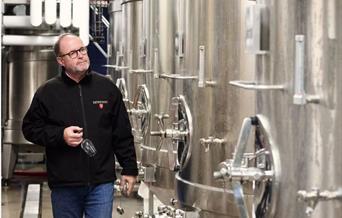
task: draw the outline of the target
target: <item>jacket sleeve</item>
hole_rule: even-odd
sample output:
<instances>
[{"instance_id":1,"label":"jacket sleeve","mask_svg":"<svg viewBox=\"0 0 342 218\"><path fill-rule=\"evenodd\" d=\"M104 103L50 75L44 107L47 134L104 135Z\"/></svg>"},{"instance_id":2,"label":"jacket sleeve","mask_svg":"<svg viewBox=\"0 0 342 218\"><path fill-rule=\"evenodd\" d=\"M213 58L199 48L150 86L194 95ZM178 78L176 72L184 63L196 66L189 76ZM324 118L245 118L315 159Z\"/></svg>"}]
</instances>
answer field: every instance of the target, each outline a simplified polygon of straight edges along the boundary
<instances>
[{"instance_id":1,"label":"jacket sleeve","mask_svg":"<svg viewBox=\"0 0 342 218\"><path fill-rule=\"evenodd\" d=\"M125 106L122 99L121 92L114 107L113 128L113 142L114 152L119 162L123 169L121 175L138 175L138 171L137 166L135 149L134 144L134 140L131 129L131 126Z\"/></svg>"},{"instance_id":2,"label":"jacket sleeve","mask_svg":"<svg viewBox=\"0 0 342 218\"><path fill-rule=\"evenodd\" d=\"M64 126L57 125L48 119L48 113L42 102L38 99L37 94L35 94L30 106L23 119L22 130L24 137L29 141L35 144L44 146L49 147L55 147L63 145L67 145L66 144L63 137L64 131Z\"/></svg>"}]
</instances>

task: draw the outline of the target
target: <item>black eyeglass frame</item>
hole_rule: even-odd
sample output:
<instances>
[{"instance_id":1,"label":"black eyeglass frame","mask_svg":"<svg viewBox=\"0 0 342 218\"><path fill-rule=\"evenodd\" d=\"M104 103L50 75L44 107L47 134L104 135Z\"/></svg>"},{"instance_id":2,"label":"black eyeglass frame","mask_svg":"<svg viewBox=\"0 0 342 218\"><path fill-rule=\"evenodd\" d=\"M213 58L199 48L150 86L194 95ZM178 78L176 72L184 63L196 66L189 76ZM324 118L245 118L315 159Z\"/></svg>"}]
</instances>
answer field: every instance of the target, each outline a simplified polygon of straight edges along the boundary
<instances>
[{"instance_id":1,"label":"black eyeglass frame","mask_svg":"<svg viewBox=\"0 0 342 218\"><path fill-rule=\"evenodd\" d=\"M76 50L73 50L65 54L57 56L59 57L63 57L67 55L72 59L73 59L77 58L79 53L81 53L83 55L87 54L87 49L86 47L82 47Z\"/></svg>"}]
</instances>

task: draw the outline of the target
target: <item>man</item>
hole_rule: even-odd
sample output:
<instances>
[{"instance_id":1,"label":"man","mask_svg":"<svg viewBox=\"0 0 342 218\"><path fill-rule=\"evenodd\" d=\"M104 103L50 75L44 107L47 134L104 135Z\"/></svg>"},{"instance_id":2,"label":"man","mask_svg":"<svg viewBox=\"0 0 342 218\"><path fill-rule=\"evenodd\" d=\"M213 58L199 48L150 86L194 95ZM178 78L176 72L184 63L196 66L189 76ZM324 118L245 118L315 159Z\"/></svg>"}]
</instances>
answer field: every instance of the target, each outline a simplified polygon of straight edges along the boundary
<instances>
[{"instance_id":1,"label":"man","mask_svg":"<svg viewBox=\"0 0 342 218\"><path fill-rule=\"evenodd\" d=\"M89 70L90 63L86 48L78 36L68 33L60 36L54 48L58 63L63 67L60 75L48 81L39 88L35 94L29 109L24 117L22 129L26 139L36 144L45 146L46 151L48 182L51 192L51 199L54 218L64 218L69 217L82 218L84 214L86 218L104 218L111 217L113 198L113 183L115 179L115 155L122 167L121 186L125 188L127 195L131 193L136 180L137 171L136 156L134 146L134 142L128 117L120 92L110 80Z\"/></svg>"}]
</instances>

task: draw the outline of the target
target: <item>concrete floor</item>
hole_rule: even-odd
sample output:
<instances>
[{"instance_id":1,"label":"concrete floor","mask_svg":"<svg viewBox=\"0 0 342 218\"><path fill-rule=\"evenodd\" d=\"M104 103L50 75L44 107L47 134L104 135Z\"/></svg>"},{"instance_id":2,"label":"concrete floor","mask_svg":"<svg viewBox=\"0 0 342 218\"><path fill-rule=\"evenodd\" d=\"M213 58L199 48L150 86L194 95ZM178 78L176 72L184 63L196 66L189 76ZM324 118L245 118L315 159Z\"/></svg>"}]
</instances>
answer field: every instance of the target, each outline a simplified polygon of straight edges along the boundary
<instances>
[{"instance_id":1,"label":"concrete floor","mask_svg":"<svg viewBox=\"0 0 342 218\"><path fill-rule=\"evenodd\" d=\"M50 198L50 190L47 185L46 178L43 176L22 176L14 175L10 182L8 186L2 186L1 201L1 218L20 218L22 211L23 203L25 196L26 188L28 184L42 184L42 191L41 218L52 218L52 212ZM135 193L134 197L127 198L120 195L120 193L116 193L113 208L113 217L118 218L129 218L134 217L135 213L143 210L143 201ZM124 214L120 215L116 210L117 206L121 206L124 210Z\"/></svg>"}]
</instances>

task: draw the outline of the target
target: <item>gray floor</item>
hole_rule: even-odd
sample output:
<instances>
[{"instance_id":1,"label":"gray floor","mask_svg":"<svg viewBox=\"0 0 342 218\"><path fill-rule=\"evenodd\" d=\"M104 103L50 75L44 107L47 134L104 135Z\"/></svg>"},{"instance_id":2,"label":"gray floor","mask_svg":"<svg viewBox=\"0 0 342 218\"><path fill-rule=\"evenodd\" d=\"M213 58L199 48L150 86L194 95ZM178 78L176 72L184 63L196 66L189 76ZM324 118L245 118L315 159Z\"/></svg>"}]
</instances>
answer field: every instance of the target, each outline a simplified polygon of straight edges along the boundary
<instances>
[{"instance_id":1,"label":"gray floor","mask_svg":"<svg viewBox=\"0 0 342 218\"><path fill-rule=\"evenodd\" d=\"M52 218L52 213L50 199L50 191L48 187L46 182L46 178L39 176L22 176L14 175L14 176L8 186L2 186L1 204L2 206L1 218L20 218L22 210L23 200L25 197L26 188L28 184L42 184L42 201L41 207L42 211L41 216L43 218ZM143 211L143 204L142 199L138 198L134 193L134 197L126 198L117 193L115 197L113 209L113 217L118 218L129 218L134 217L134 214L138 211ZM124 210L124 214L120 215L116 210L117 206L121 206Z\"/></svg>"}]
</instances>

